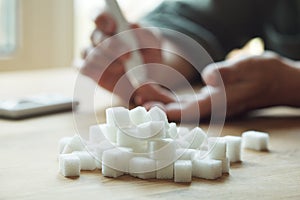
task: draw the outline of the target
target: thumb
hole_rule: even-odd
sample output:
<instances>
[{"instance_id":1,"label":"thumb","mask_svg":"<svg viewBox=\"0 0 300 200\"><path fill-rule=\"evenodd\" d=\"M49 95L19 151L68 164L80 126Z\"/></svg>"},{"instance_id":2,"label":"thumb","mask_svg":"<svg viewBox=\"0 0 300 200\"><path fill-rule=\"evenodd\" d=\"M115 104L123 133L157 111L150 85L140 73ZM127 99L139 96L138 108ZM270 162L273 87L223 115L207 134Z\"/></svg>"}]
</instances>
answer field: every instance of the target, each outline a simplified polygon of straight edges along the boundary
<instances>
[{"instance_id":1,"label":"thumb","mask_svg":"<svg viewBox=\"0 0 300 200\"><path fill-rule=\"evenodd\" d=\"M168 117L169 121L173 121L183 123L185 122L190 123L199 123L201 119L205 119L209 117L213 114L217 118L225 116L226 108L226 100L223 92L218 88L207 86L202 89L197 95L190 95L187 101L180 101L172 102L168 104L162 104L160 105L166 113ZM149 102L143 105L148 109L153 106L155 106L158 104L155 102Z\"/></svg>"}]
</instances>

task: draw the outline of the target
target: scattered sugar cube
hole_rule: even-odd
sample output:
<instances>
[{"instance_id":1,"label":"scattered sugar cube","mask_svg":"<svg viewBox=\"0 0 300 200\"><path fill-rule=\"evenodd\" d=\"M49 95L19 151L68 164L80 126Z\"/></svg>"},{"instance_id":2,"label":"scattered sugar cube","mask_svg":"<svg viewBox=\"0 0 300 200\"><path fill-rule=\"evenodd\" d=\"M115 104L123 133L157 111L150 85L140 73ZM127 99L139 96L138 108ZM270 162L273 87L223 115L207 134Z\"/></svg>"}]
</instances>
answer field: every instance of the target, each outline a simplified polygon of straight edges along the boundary
<instances>
[{"instance_id":1,"label":"scattered sugar cube","mask_svg":"<svg viewBox=\"0 0 300 200\"><path fill-rule=\"evenodd\" d=\"M126 147L130 147L134 145L138 140L137 136L137 130L132 128L133 129L129 128L128 129L124 129L120 130L120 128L117 132L117 136L116 139L118 147L119 146Z\"/></svg>"},{"instance_id":2,"label":"scattered sugar cube","mask_svg":"<svg viewBox=\"0 0 300 200\"><path fill-rule=\"evenodd\" d=\"M150 117L147 112L147 110L143 107L139 106L135 108L130 110L129 112L129 116L132 123L136 125L137 125L147 122L151 121Z\"/></svg>"},{"instance_id":3,"label":"scattered sugar cube","mask_svg":"<svg viewBox=\"0 0 300 200\"><path fill-rule=\"evenodd\" d=\"M156 178L156 161L152 159L144 157L134 157L130 160L129 165L129 171L130 175L143 179L147 179Z\"/></svg>"},{"instance_id":4,"label":"scattered sugar cube","mask_svg":"<svg viewBox=\"0 0 300 200\"><path fill-rule=\"evenodd\" d=\"M229 158L230 162L240 162L241 160L241 145L242 141L241 137L237 136L225 136L224 139L225 139L227 144L226 151L226 156Z\"/></svg>"},{"instance_id":5,"label":"scattered sugar cube","mask_svg":"<svg viewBox=\"0 0 300 200\"><path fill-rule=\"evenodd\" d=\"M157 169L156 176L157 179L173 179L174 175L174 162L162 160L158 160L157 162L156 160L156 165Z\"/></svg>"},{"instance_id":6,"label":"scattered sugar cube","mask_svg":"<svg viewBox=\"0 0 300 200\"><path fill-rule=\"evenodd\" d=\"M168 121L166 113L158 107L156 106L152 107L148 112L149 118L150 116L151 121L163 121L168 123Z\"/></svg>"},{"instance_id":7,"label":"scattered sugar cube","mask_svg":"<svg viewBox=\"0 0 300 200\"><path fill-rule=\"evenodd\" d=\"M186 141L181 138L177 139L175 141L178 147L178 148L189 149L190 145L190 143Z\"/></svg>"},{"instance_id":8,"label":"scattered sugar cube","mask_svg":"<svg viewBox=\"0 0 300 200\"><path fill-rule=\"evenodd\" d=\"M70 141L65 146L64 151L63 149L62 154L66 154L71 153L74 151L81 151L85 149L85 148L84 144L79 135L74 135Z\"/></svg>"},{"instance_id":9,"label":"scattered sugar cube","mask_svg":"<svg viewBox=\"0 0 300 200\"><path fill-rule=\"evenodd\" d=\"M264 150L268 150L269 142L269 134L264 132L254 131L247 131L242 134L242 144L243 148L246 148L260 151Z\"/></svg>"},{"instance_id":10,"label":"scattered sugar cube","mask_svg":"<svg viewBox=\"0 0 300 200\"><path fill-rule=\"evenodd\" d=\"M120 172L128 173L129 171L129 162L133 155L132 153L132 149L126 148L113 148L115 149L110 149L103 152L102 159L102 170L104 165L105 166L106 166ZM106 176L105 172L104 175Z\"/></svg>"},{"instance_id":11,"label":"scattered sugar cube","mask_svg":"<svg viewBox=\"0 0 300 200\"><path fill-rule=\"evenodd\" d=\"M102 175L106 177L116 178L121 176L124 175L124 172L119 171L110 167L105 165L102 162L102 168L101 166L102 170L101 168L102 172Z\"/></svg>"},{"instance_id":12,"label":"scattered sugar cube","mask_svg":"<svg viewBox=\"0 0 300 200\"><path fill-rule=\"evenodd\" d=\"M65 147L69 142L70 144L70 142L72 139L72 137L64 137L59 140L59 144L58 148L59 150L59 154L63 153L63 151Z\"/></svg>"},{"instance_id":13,"label":"scattered sugar cube","mask_svg":"<svg viewBox=\"0 0 300 200\"><path fill-rule=\"evenodd\" d=\"M169 124L169 130L168 128L167 135L165 135L169 138L175 139L178 138L179 134L178 136L177 126L176 123L172 123L174 122L170 123Z\"/></svg>"},{"instance_id":14,"label":"scattered sugar cube","mask_svg":"<svg viewBox=\"0 0 300 200\"><path fill-rule=\"evenodd\" d=\"M192 160L201 160L207 158L209 153L207 149L205 150L196 150L196 151L192 157Z\"/></svg>"},{"instance_id":15,"label":"scattered sugar cube","mask_svg":"<svg viewBox=\"0 0 300 200\"><path fill-rule=\"evenodd\" d=\"M89 152L85 151L74 151L76 152L71 153L77 156L80 160L80 164L81 168L79 169L84 170L89 170L91 171L96 169L96 165L95 160Z\"/></svg>"},{"instance_id":16,"label":"scattered sugar cube","mask_svg":"<svg viewBox=\"0 0 300 200\"><path fill-rule=\"evenodd\" d=\"M129 110L123 107L113 107L111 108L107 108L106 111L106 121L108 125L115 126L119 128L128 127L130 127L132 124L129 115Z\"/></svg>"},{"instance_id":17,"label":"scattered sugar cube","mask_svg":"<svg viewBox=\"0 0 300 200\"><path fill-rule=\"evenodd\" d=\"M206 179L216 179L222 176L222 161L218 160L208 159L197 160L199 159L195 160L193 160L193 176L196 177Z\"/></svg>"},{"instance_id":18,"label":"scattered sugar cube","mask_svg":"<svg viewBox=\"0 0 300 200\"><path fill-rule=\"evenodd\" d=\"M95 159L95 164L97 169L101 170L102 168L102 161L97 159Z\"/></svg>"},{"instance_id":19,"label":"scattered sugar cube","mask_svg":"<svg viewBox=\"0 0 300 200\"><path fill-rule=\"evenodd\" d=\"M230 170L230 160L227 156L225 159L221 160L222 162L222 173L224 173L228 174Z\"/></svg>"},{"instance_id":20,"label":"scattered sugar cube","mask_svg":"<svg viewBox=\"0 0 300 200\"><path fill-rule=\"evenodd\" d=\"M73 177L80 176L80 160L76 155L70 154L61 154L59 157L59 170L62 175L66 177Z\"/></svg>"},{"instance_id":21,"label":"scattered sugar cube","mask_svg":"<svg viewBox=\"0 0 300 200\"><path fill-rule=\"evenodd\" d=\"M177 182L191 182L192 180L192 162L189 160L179 160L174 163L174 181Z\"/></svg>"},{"instance_id":22,"label":"scattered sugar cube","mask_svg":"<svg viewBox=\"0 0 300 200\"><path fill-rule=\"evenodd\" d=\"M222 160L226 158L226 140L223 138L217 137L213 137L208 139L209 151L209 158L213 159Z\"/></svg>"},{"instance_id":23,"label":"scattered sugar cube","mask_svg":"<svg viewBox=\"0 0 300 200\"><path fill-rule=\"evenodd\" d=\"M101 128L100 129L100 125L94 125L89 127L89 141L92 143L99 143L105 140L106 140L105 136Z\"/></svg>"},{"instance_id":24,"label":"scattered sugar cube","mask_svg":"<svg viewBox=\"0 0 300 200\"><path fill-rule=\"evenodd\" d=\"M104 141L102 142L98 145L97 146L95 149L95 153L94 154L96 158L95 159L101 162L102 162L102 160L103 152L107 150L112 149L116 147L117 146L107 141Z\"/></svg>"},{"instance_id":25,"label":"scattered sugar cube","mask_svg":"<svg viewBox=\"0 0 300 200\"><path fill-rule=\"evenodd\" d=\"M178 158L178 160L193 160L194 156L198 153L197 152L195 149L191 149L179 148L180 149L176 149L176 158Z\"/></svg>"},{"instance_id":26,"label":"scattered sugar cube","mask_svg":"<svg viewBox=\"0 0 300 200\"><path fill-rule=\"evenodd\" d=\"M143 123L137 126L137 133L139 139L148 139L161 138L165 138L166 136L166 134L165 123L161 121L152 121L144 123Z\"/></svg>"},{"instance_id":27,"label":"scattered sugar cube","mask_svg":"<svg viewBox=\"0 0 300 200\"><path fill-rule=\"evenodd\" d=\"M138 134L137 129L132 128L128 128L128 129L123 128L122 130L119 129L117 133L117 145L121 147L125 147L132 148L134 152L139 153L146 153L147 151L147 141L145 140L140 139L140 135L139 137Z\"/></svg>"},{"instance_id":28,"label":"scattered sugar cube","mask_svg":"<svg viewBox=\"0 0 300 200\"><path fill-rule=\"evenodd\" d=\"M156 140L152 140L148 141L148 150L149 156L151 159L160 160L175 160L176 158L176 145L174 141L173 140L161 139L154 139Z\"/></svg>"},{"instance_id":29,"label":"scattered sugar cube","mask_svg":"<svg viewBox=\"0 0 300 200\"><path fill-rule=\"evenodd\" d=\"M181 127L177 127L177 130L179 137L183 137L189 133L191 131L186 127L179 126Z\"/></svg>"},{"instance_id":30,"label":"scattered sugar cube","mask_svg":"<svg viewBox=\"0 0 300 200\"><path fill-rule=\"evenodd\" d=\"M100 128L106 139L110 141L111 142L115 143L116 141L116 137L118 129L117 127L106 124L102 124L101 123Z\"/></svg>"},{"instance_id":31,"label":"scattered sugar cube","mask_svg":"<svg viewBox=\"0 0 300 200\"><path fill-rule=\"evenodd\" d=\"M185 135L184 134L183 139L189 143L190 145L189 149L200 149L202 144L207 140L207 136L206 134L201 128L197 127L195 128Z\"/></svg>"}]
</instances>

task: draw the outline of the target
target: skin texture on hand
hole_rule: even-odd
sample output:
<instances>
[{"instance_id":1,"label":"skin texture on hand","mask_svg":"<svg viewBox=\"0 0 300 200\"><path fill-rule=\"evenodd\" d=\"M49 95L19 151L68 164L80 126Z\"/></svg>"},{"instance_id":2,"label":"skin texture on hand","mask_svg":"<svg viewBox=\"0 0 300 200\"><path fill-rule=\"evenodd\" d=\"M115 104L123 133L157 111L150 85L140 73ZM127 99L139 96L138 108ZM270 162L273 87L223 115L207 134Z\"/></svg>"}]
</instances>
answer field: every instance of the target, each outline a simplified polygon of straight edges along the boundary
<instances>
[{"instance_id":1,"label":"skin texture on hand","mask_svg":"<svg viewBox=\"0 0 300 200\"><path fill-rule=\"evenodd\" d=\"M218 99L218 95L222 94L221 84L223 81L226 95L227 116L233 116L244 113L251 110L261 108L280 105L285 105L300 106L300 97L299 93L300 89L300 70L294 67L292 62L275 54L270 52L267 52L260 56L254 56L241 58L217 63L207 66L202 75L207 85L199 92L197 100L181 102L179 101L164 105L161 105L166 112L170 120L175 121L180 121L182 113L189 112L191 116L196 116L192 108L197 105L200 111L200 118L208 118L211 114L212 98ZM148 108L158 103L156 102L149 102L144 105Z\"/></svg>"}]
</instances>

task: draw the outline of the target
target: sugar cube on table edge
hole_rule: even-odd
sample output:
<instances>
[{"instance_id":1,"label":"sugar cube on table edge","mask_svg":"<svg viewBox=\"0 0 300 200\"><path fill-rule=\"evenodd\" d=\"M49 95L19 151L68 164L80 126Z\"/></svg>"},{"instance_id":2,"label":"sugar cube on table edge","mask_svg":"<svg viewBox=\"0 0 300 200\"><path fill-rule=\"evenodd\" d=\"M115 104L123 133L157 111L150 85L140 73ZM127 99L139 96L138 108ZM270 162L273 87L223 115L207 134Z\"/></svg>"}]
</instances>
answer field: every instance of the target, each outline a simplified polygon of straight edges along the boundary
<instances>
[{"instance_id":1,"label":"sugar cube on table edge","mask_svg":"<svg viewBox=\"0 0 300 200\"><path fill-rule=\"evenodd\" d=\"M59 157L59 170L62 175L66 177L75 177L80 176L80 160L76 155L70 154L61 154Z\"/></svg>"},{"instance_id":2,"label":"sugar cube on table edge","mask_svg":"<svg viewBox=\"0 0 300 200\"><path fill-rule=\"evenodd\" d=\"M242 133L242 147L245 148L260 151L268 151L269 149L269 134L265 132L255 131L247 131Z\"/></svg>"}]
</instances>

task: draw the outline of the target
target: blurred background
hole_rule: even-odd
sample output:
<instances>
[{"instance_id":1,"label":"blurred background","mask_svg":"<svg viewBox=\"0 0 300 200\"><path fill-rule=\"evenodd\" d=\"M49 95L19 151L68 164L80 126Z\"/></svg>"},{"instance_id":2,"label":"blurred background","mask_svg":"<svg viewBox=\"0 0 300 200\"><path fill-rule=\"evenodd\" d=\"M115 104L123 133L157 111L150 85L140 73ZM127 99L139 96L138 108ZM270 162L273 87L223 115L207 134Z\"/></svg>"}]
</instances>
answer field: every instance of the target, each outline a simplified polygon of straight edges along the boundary
<instances>
[{"instance_id":1,"label":"blurred background","mask_svg":"<svg viewBox=\"0 0 300 200\"><path fill-rule=\"evenodd\" d=\"M47 68L66 67L72 66L74 62L80 58L80 53L82 49L90 44L89 38L94 26L93 20L98 12L104 9L105 4L103 0L0 0L0 71L22 70ZM129 21L134 22L158 5L162 0L141 1L139 0L118 0L124 13Z\"/></svg>"}]
</instances>

